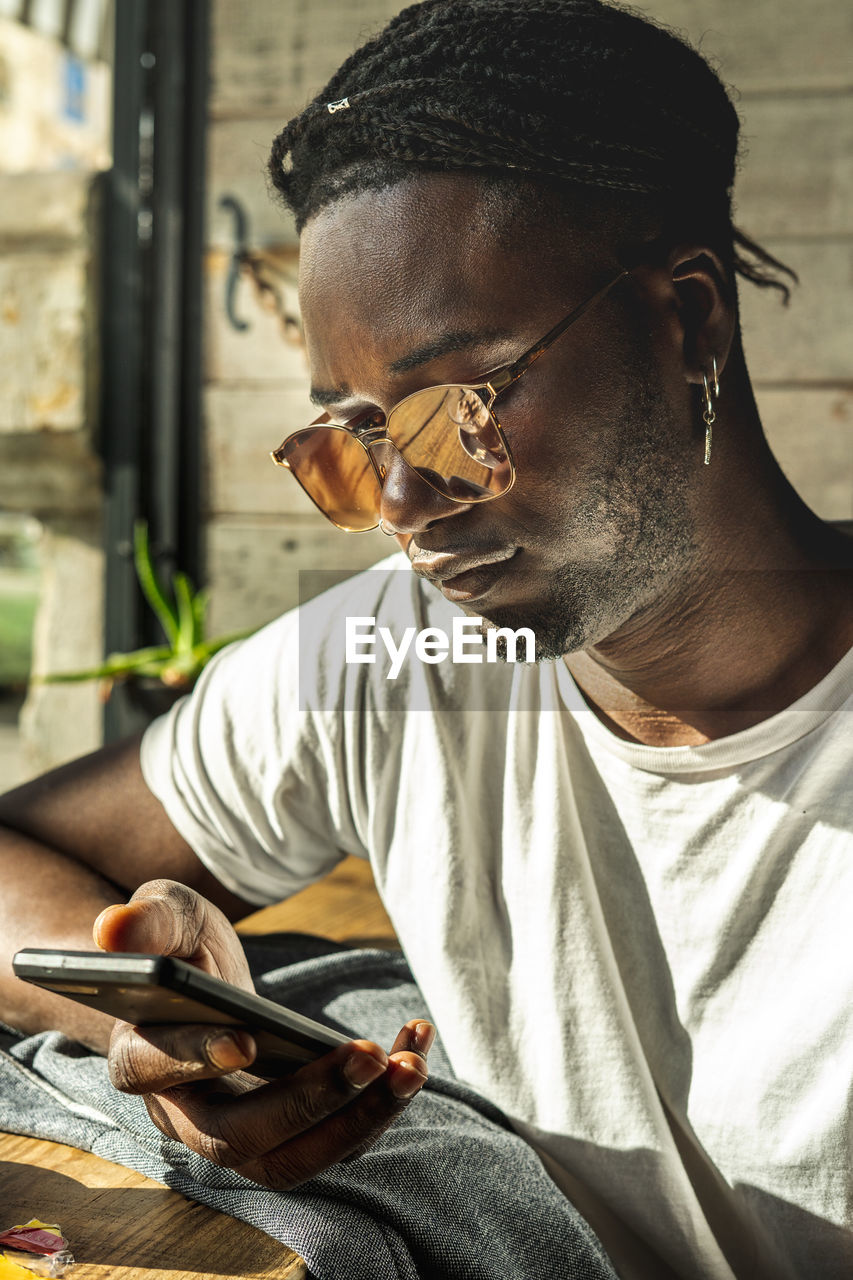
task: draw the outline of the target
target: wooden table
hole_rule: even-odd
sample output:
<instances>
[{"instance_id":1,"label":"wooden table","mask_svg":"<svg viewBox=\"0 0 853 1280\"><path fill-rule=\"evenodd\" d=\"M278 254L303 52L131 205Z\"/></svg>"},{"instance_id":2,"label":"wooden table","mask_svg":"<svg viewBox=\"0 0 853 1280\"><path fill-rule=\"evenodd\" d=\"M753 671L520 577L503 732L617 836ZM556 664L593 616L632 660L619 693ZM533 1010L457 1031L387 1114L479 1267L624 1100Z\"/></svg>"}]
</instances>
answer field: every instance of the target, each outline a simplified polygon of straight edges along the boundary
<instances>
[{"instance_id":1,"label":"wooden table","mask_svg":"<svg viewBox=\"0 0 853 1280\"><path fill-rule=\"evenodd\" d=\"M192 1201L150 1179L90 1154L59 1144L0 1134L0 1230L34 1217L59 1223L77 1261L68 1280L249 1280L274 1274L282 1280L307 1280L305 1262L263 1232ZM256 934L288 930L315 933L354 945L397 946L393 929L376 894L368 865L350 857L330 876L284 903L255 912L238 926L239 933Z\"/></svg>"},{"instance_id":2,"label":"wooden table","mask_svg":"<svg viewBox=\"0 0 853 1280\"><path fill-rule=\"evenodd\" d=\"M151 1179L100 1158L60 1144L6 1135L0 1137L0 1179L3 1228L36 1218L59 1224L77 1261L67 1280L188 1280L204 1276L249 1279L274 1275L291 1280L306 1280L308 1272L302 1259L261 1231L187 1199Z\"/></svg>"}]
</instances>

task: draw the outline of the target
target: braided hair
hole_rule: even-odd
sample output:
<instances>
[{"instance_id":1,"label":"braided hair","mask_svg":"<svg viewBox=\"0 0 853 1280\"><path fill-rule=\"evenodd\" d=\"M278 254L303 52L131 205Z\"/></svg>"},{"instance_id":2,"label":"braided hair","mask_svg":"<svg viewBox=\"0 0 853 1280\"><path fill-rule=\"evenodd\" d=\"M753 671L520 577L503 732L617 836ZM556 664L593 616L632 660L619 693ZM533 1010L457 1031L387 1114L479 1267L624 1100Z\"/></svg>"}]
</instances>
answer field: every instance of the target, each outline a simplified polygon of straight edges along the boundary
<instances>
[{"instance_id":1,"label":"braided hair","mask_svg":"<svg viewBox=\"0 0 853 1280\"><path fill-rule=\"evenodd\" d=\"M473 171L506 194L536 185L539 209L589 211L614 221L663 239L679 233L706 236L731 270L758 284L790 292L775 273L795 274L731 225L731 194L736 168L739 119L722 83L705 59L670 30L629 9L599 0L425 0L404 9L384 30L353 53L314 100L275 138L269 164L270 179L301 227L317 210L347 194L386 187L419 172ZM531 201L514 201L514 208L531 208Z\"/></svg>"}]
</instances>

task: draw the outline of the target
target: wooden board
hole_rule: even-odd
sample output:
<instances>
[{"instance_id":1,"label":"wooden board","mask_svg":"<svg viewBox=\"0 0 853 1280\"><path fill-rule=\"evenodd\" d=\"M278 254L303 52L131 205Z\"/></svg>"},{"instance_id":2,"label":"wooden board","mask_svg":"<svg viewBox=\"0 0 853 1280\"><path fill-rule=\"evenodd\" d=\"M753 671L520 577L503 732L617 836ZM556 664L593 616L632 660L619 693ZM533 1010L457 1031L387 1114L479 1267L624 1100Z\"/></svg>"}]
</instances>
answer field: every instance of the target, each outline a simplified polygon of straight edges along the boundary
<instances>
[{"instance_id":1,"label":"wooden board","mask_svg":"<svg viewBox=\"0 0 853 1280\"><path fill-rule=\"evenodd\" d=\"M35 1217L59 1224L78 1263L69 1274L73 1280L197 1280L207 1277L247 1280L274 1275L283 1280L305 1280L308 1274L303 1260L260 1230L193 1202L143 1175L65 1145L0 1134L0 1185L3 1189L2 1227L12 1226Z\"/></svg>"},{"instance_id":2,"label":"wooden board","mask_svg":"<svg viewBox=\"0 0 853 1280\"><path fill-rule=\"evenodd\" d=\"M843 384L848 387L853 376L850 335L853 330L853 298L850 287L853 276L853 244L848 238L817 240L763 237L763 247L799 274L801 284L793 290L789 308L782 306L777 292L742 283L739 288L745 355L755 383ZM761 237L760 228L746 227L746 232Z\"/></svg>"},{"instance_id":3,"label":"wooden board","mask_svg":"<svg viewBox=\"0 0 853 1280\"><path fill-rule=\"evenodd\" d=\"M822 518L835 521L853 519L853 388L812 389L799 387L779 388L758 386L756 390L757 403L768 440L784 471L803 498Z\"/></svg>"},{"instance_id":4,"label":"wooden board","mask_svg":"<svg viewBox=\"0 0 853 1280\"><path fill-rule=\"evenodd\" d=\"M317 934L356 946L392 948L399 945L392 924L383 907L375 888L369 863L361 859L349 856L325 878L283 902L263 909L248 917L237 926L238 933L253 935L290 930Z\"/></svg>"},{"instance_id":5,"label":"wooden board","mask_svg":"<svg viewBox=\"0 0 853 1280\"><path fill-rule=\"evenodd\" d=\"M846 237L853 231L853 165L849 162L853 149L853 94L819 94L789 97L781 94L767 97L746 98L737 103L742 122L741 139L742 160L734 188L735 222L760 239L789 236L819 238ZM848 55L853 62L853 46Z\"/></svg>"},{"instance_id":6,"label":"wooden board","mask_svg":"<svg viewBox=\"0 0 853 1280\"><path fill-rule=\"evenodd\" d=\"M309 404L307 381L294 386L241 386L214 384L205 389L205 450L207 466L206 507L209 515L271 515L323 520L316 507L286 469L274 465L269 455L287 435L310 422L318 414Z\"/></svg>"},{"instance_id":7,"label":"wooden board","mask_svg":"<svg viewBox=\"0 0 853 1280\"><path fill-rule=\"evenodd\" d=\"M377 531L347 537L319 515L301 518L236 516L223 516L207 525L208 586L211 594L209 625L213 635L264 624L300 603L300 573L312 570L336 571L341 578L358 572L397 550L397 544ZM283 483L294 483L290 477L282 476Z\"/></svg>"},{"instance_id":8,"label":"wooden board","mask_svg":"<svg viewBox=\"0 0 853 1280\"><path fill-rule=\"evenodd\" d=\"M282 124L318 91L346 56L404 6L400 0L312 0L311 4L283 4L270 0L217 0L213 3L211 114L218 119L270 115L279 117ZM845 0L825 0L809 7L800 0L704 0L643 0L639 7L652 17L681 31L717 65L724 80L745 93L851 89L850 47L853 40L853 7Z\"/></svg>"}]
</instances>

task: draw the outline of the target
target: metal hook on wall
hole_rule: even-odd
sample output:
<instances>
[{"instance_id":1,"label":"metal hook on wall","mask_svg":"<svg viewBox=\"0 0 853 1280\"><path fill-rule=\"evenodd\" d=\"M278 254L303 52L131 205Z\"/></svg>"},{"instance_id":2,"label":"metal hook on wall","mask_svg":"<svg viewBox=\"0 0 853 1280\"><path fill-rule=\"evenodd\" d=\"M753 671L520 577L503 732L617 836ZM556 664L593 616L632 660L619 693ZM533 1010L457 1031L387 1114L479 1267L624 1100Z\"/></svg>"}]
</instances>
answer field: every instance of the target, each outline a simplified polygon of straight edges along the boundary
<instances>
[{"instance_id":1,"label":"metal hook on wall","mask_svg":"<svg viewBox=\"0 0 853 1280\"><path fill-rule=\"evenodd\" d=\"M242 319L236 314L235 303L237 290L244 263L248 256L248 220L245 210L238 200L233 195L223 195L219 201L219 208L232 214L234 227L234 248L231 258L225 284L225 308L229 323L235 331L242 332L249 328L249 322Z\"/></svg>"}]
</instances>

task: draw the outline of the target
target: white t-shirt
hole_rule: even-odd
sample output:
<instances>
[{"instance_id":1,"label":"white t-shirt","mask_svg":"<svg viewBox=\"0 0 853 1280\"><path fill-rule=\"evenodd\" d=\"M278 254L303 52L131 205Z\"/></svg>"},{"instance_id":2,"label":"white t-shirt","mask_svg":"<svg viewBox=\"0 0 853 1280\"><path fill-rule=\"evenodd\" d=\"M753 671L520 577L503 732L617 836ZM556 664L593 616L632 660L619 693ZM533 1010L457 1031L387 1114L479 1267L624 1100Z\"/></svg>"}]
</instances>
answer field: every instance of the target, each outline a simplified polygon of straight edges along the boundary
<instances>
[{"instance_id":1,"label":"white t-shirt","mask_svg":"<svg viewBox=\"0 0 853 1280\"><path fill-rule=\"evenodd\" d=\"M273 623L210 663L192 696L149 729L142 746L143 773L175 826L222 883L253 903L280 900L327 872L344 853L370 858L383 900L459 1076L501 1106L598 1232L624 1278L834 1280L853 1275L853 753L853 650L822 682L789 708L747 731L698 747L651 748L619 740L586 707L564 664L427 664L408 658L394 681L380 642L375 665L344 663L345 618L370 616L399 640L406 626L450 628L456 610L396 556Z\"/></svg>"}]
</instances>

